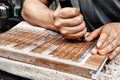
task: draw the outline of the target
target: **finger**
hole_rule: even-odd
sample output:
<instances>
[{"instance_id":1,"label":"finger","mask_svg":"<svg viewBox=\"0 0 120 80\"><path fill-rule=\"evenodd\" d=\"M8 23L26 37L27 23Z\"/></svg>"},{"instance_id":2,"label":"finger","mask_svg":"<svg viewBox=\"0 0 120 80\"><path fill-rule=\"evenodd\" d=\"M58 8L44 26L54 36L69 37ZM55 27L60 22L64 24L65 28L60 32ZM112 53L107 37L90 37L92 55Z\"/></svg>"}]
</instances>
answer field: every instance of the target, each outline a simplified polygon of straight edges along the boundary
<instances>
[{"instance_id":1,"label":"finger","mask_svg":"<svg viewBox=\"0 0 120 80\"><path fill-rule=\"evenodd\" d=\"M56 18L55 21L55 26L59 28L59 27L64 26L69 26L70 27L78 25L82 23L83 22L83 18L82 15L78 15L80 16L77 16L73 18L64 19L60 18Z\"/></svg>"},{"instance_id":2,"label":"finger","mask_svg":"<svg viewBox=\"0 0 120 80\"><path fill-rule=\"evenodd\" d=\"M115 58L119 53L120 55L120 46L118 47L113 51L110 53L109 59L111 60Z\"/></svg>"},{"instance_id":3,"label":"finger","mask_svg":"<svg viewBox=\"0 0 120 80\"><path fill-rule=\"evenodd\" d=\"M114 35L113 33L114 32L110 33L108 37L100 48L101 48L101 49L105 47L114 41L118 35L115 31Z\"/></svg>"},{"instance_id":4,"label":"finger","mask_svg":"<svg viewBox=\"0 0 120 80\"><path fill-rule=\"evenodd\" d=\"M78 39L84 36L87 31L86 27L83 31L75 34L69 34L63 35L68 39Z\"/></svg>"},{"instance_id":5,"label":"finger","mask_svg":"<svg viewBox=\"0 0 120 80\"><path fill-rule=\"evenodd\" d=\"M68 18L69 18L77 16L80 14L80 10L77 8L62 8L64 9L57 10L54 12L54 16L56 17L65 18L63 19Z\"/></svg>"},{"instance_id":6,"label":"finger","mask_svg":"<svg viewBox=\"0 0 120 80\"><path fill-rule=\"evenodd\" d=\"M101 34L97 42L97 47L100 48L104 43L108 37L110 33L109 30L105 29L103 29Z\"/></svg>"},{"instance_id":7,"label":"finger","mask_svg":"<svg viewBox=\"0 0 120 80\"><path fill-rule=\"evenodd\" d=\"M101 32L102 28L102 27L97 29L91 33L86 37L86 41L91 41L99 36Z\"/></svg>"},{"instance_id":8,"label":"finger","mask_svg":"<svg viewBox=\"0 0 120 80\"><path fill-rule=\"evenodd\" d=\"M118 40L116 38L115 40L104 48L99 50L99 53L104 55L105 54L109 53L110 52L115 49L118 45Z\"/></svg>"},{"instance_id":9,"label":"finger","mask_svg":"<svg viewBox=\"0 0 120 80\"><path fill-rule=\"evenodd\" d=\"M92 54L97 54L97 46L95 46L91 51Z\"/></svg>"},{"instance_id":10,"label":"finger","mask_svg":"<svg viewBox=\"0 0 120 80\"><path fill-rule=\"evenodd\" d=\"M60 32L61 30L61 33L65 35L66 34L74 34L82 31L86 28L85 23L86 22L82 22L80 25L73 27L61 27Z\"/></svg>"}]
</instances>

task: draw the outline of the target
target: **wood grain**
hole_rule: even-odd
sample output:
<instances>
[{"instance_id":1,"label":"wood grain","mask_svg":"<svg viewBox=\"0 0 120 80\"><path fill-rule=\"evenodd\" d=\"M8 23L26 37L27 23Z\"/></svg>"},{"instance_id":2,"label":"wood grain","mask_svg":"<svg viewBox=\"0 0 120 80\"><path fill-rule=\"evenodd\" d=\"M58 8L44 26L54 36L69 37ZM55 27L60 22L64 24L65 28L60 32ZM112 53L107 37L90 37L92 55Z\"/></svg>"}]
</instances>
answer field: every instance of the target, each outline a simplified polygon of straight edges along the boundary
<instances>
[{"instance_id":1,"label":"wood grain","mask_svg":"<svg viewBox=\"0 0 120 80\"><path fill-rule=\"evenodd\" d=\"M31 28L29 29L25 27L19 28L19 27L12 29L11 30L0 35L0 56L6 58L10 59L15 60L29 64L31 64L37 66L54 70L60 71L60 72L74 75L78 76L82 76L87 78L91 78L92 75L90 73L91 71L96 72L99 68L103 61L105 57L106 56L95 55L91 55L86 61L83 65L76 61L82 57L80 56L84 55L84 54L94 42L87 42L75 41L66 40L63 36L58 33L48 30L38 30L40 29L35 30ZM36 47L30 51L24 50L26 48L30 46L35 46L37 42L37 41L42 40L46 42ZM50 53L51 54L45 55L43 55L44 51L49 51ZM50 51L52 46L58 46L51 52ZM16 44L14 45L12 45L12 44Z\"/></svg>"}]
</instances>

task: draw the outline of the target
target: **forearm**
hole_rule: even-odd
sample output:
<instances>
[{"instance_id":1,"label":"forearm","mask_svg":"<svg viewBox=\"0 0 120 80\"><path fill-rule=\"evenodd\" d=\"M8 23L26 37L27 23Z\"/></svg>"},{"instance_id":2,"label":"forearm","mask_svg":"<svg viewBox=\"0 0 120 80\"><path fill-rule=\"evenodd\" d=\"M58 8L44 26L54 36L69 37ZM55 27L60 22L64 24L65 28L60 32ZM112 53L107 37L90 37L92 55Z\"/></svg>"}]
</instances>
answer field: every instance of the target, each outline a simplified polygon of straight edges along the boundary
<instances>
[{"instance_id":1,"label":"forearm","mask_svg":"<svg viewBox=\"0 0 120 80\"><path fill-rule=\"evenodd\" d=\"M46 5L48 4L46 3L45 3L40 0L25 0L22 11L22 16L24 19L25 20L33 25L41 26L48 29L55 30L57 31L56 27L54 25L53 11L49 9Z\"/></svg>"}]
</instances>

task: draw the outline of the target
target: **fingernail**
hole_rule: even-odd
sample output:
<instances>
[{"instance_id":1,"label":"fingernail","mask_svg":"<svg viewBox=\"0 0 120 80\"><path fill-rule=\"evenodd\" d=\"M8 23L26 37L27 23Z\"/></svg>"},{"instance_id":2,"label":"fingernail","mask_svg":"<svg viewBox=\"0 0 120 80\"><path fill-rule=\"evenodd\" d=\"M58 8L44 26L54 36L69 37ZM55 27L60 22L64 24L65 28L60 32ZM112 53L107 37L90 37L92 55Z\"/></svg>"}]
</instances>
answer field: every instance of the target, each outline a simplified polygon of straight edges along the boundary
<instances>
[{"instance_id":1,"label":"fingernail","mask_svg":"<svg viewBox=\"0 0 120 80\"><path fill-rule=\"evenodd\" d=\"M69 33L67 31L63 30L61 30L61 33L65 35L65 34Z\"/></svg>"},{"instance_id":2,"label":"fingernail","mask_svg":"<svg viewBox=\"0 0 120 80\"><path fill-rule=\"evenodd\" d=\"M104 55L105 55L105 52L101 50L99 50L99 54Z\"/></svg>"},{"instance_id":3,"label":"fingernail","mask_svg":"<svg viewBox=\"0 0 120 80\"><path fill-rule=\"evenodd\" d=\"M92 49L92 51L90 51L94 54L97 54L97 50L96 49Z\"/></svg>"},{"instance_id":4,"label":"fingernail","mask_svg":"<svg viewBox=\"0 0 120 80\"><path fill-rule=\"evenodd\" d=\"M100 48L102 44L101 42L98 42L97 45L98 48Z\"/></svg>"},{"instance_id":5,"label":"fingernail","mask_svg":"<svg viewBox=\"0 0 120 80\"><path fill-rule=\"evenodd\" d=\"M55 22L54 24L57 28L58 26L59 28L60 24L59 22Z\"/></svg>"}]
</instances>

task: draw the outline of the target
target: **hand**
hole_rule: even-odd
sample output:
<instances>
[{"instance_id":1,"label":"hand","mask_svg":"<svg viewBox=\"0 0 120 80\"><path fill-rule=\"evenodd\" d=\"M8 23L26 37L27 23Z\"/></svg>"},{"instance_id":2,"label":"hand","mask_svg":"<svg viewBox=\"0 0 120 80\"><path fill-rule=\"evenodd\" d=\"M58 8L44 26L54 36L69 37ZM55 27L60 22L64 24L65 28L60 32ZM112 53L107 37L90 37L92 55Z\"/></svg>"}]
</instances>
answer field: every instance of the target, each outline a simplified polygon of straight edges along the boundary
<instances>
[{"instance_id":1,"label":"hand","mask_svg":"<svg viewBox=\"0 0 120 80\"><path fill-rule=\"evenodd\" d=\"M110 53L109 59L112 60L110 59L116 58L114 57L120 53L120 23L110 23L108 24L107 24L97 29L90 34L86 39L86 41L91 41L96 38L99 37L99 39L98 39L96 47L93 48L92 51L93 54L98 54L96 53L103 55L108 54L106 53Z\"/></svg>"},{"instance_id":2,"label":"hand","mask_svg":"<svg viewBox=\"0 0 120 80\"><path fill-rule=\"evenodd\" d=\"M82 37L83 37L87 30L85 24L84 19L83 21L83 16L81 14L79 9L75 8L66 7L66 8L59 9L61 8L57 9L54 13L55 21L55 25L60 33L66 38L69 39L78 39Z\"/></svg>"}]
</instances>

